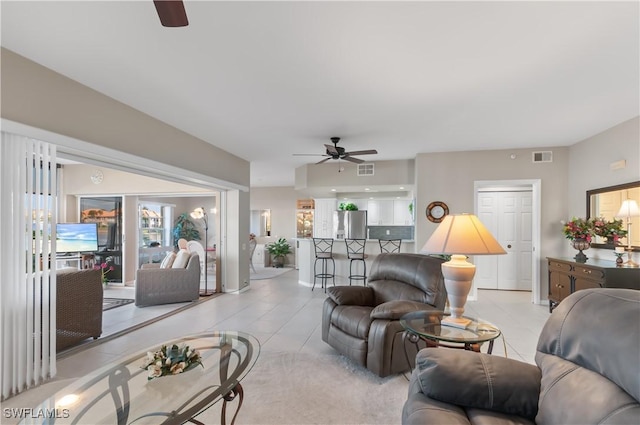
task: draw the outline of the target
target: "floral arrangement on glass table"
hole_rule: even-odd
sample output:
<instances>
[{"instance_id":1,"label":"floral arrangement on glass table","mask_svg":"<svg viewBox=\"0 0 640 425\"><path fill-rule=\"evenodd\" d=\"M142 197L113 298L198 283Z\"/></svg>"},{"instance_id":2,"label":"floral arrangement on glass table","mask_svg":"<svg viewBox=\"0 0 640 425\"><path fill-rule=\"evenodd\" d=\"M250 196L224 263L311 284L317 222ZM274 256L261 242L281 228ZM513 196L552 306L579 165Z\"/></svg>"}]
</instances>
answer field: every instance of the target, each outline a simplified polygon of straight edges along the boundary
<instances>
[{"instance_id":1,"label":"floral arrangement on glass table","mask_svg":"<svg viewBox=\"0 0 640 425\"><path fill-rule=\"evenodd\" d=\"M148 371L148 380L167 375L175 375L192 369L199 365L203 367L200 355L198 351L183 344L182 346L175 345L169 346L163 345L160 349L154 352L148 352L144 362L141 368Z\"/></svg>"},{"instance_id":2,"label":"floral arrangement on glass table","mask_svg":"<svg viewBox=\"0 0 640 425\"><path fill-rule=\"evenodd\" d=\"M623 221L614 219L615 220L608 221L604 218L597 218L593 220L593 230L595 235L605 238L612 241L616 245L619 241L619 239L624 237L627 235L627 231L623 229Z\"/></svg>"},{"instance_id":3,"label":"floral arrangement on glass table","mask_svg":"<svg viewBox=\"0 0 640 425\"><path fill-rule=\"evenodd\" d=\"M592 223L588 220L581 218L573 217L570 221L566 222L563 227L563 232L566 238L571 240L582 239L590 243L592 238L593 232L593 228Z\"/></svg>"}]
</instances>

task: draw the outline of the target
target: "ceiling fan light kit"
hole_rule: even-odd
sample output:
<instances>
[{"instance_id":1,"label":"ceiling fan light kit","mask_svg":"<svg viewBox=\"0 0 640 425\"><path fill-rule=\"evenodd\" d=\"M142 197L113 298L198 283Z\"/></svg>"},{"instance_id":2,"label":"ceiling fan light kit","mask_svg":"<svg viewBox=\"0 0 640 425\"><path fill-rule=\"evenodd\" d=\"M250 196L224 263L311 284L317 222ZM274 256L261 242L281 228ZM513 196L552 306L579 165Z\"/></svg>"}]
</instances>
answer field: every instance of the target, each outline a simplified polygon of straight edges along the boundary
<instances>
[{"instance_id":1,"label":"ceiling fan light kit","mask_svg":"<svg viewBox=\"0 0 640 425\"><path fill-rule=\"evenodd\" d=\"M162 25L166 27L181 27L188 26L188 20L184 6L183 1L179 0L154 0L154 4Z\"/></svg>"}]
</instances>

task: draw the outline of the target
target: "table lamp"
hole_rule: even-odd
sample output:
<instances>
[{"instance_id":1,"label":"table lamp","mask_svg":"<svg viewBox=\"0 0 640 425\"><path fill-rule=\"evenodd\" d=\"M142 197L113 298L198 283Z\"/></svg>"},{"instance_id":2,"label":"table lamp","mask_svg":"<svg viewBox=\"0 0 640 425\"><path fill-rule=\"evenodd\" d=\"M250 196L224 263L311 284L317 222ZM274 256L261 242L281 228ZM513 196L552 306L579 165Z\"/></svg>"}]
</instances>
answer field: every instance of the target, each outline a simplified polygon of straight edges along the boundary
<instances>
[{"instance_id":1,"label":"table lamp","mask_svg":"<svg viewBox=\"0 0 640 425\"><path fill-rule=\"evenodd\" d=\"M442 272L452 315L444 318L441 323L457 327L464 328L472 321L463 317L465 303L471 287L476 268L474 264L467 261L467 255L485 255L506 254L506 252L476 216L471 214L447 215L422 248L422 252L437 254L451 254L451 260L442 264Z\"/></svg>"},{"instance_id":2,"label":"table lamp","mask_svg":"<svg viewBox=\"0 0 640 425\"><path fill-rule=\"evenodd\" d=\"M636 201L632 199L626 199L622 204L619 211L616 215L616 218L626 218L627 222L627 242L628 260L622 264L623 267L639 267L639 265L632 260L631 255L632 251L631 242L632 237L631 232L631 217L640 216L640 209Z\"/></svg>"}]
</instances>

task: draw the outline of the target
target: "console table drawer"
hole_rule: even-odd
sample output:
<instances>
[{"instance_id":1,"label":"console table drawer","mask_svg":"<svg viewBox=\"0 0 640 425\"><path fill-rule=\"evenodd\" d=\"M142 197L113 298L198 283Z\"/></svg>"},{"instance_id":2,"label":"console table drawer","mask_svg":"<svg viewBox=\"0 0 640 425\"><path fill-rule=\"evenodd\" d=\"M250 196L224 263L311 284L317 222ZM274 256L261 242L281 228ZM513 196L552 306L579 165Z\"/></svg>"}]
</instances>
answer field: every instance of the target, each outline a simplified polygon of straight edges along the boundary
<instances>
[{"instance_id":1,"label":"console table drawer","mask_svg":"<svg viewBox=\"0 0 640 425\"><path fill-rule=\"evenodd\" d=\"M597 269L579 265L575 266L574 275L577 277L582 277L587 278L593 280L602 281L604 282L605 275L605 271L601 269Z\"/></svg>"},{"instance_id":2,"label":"console table drawer","mask_svg":"<svg viewBox=\"0 0 640 425\"><path fill-rule=\"evenodd\" d=\"M556 271L570 273L571 271L571 264L565 263L560 262L551 260L550 262L549 260L548 266L550 271Z\"/></svg>"}]
</instances>

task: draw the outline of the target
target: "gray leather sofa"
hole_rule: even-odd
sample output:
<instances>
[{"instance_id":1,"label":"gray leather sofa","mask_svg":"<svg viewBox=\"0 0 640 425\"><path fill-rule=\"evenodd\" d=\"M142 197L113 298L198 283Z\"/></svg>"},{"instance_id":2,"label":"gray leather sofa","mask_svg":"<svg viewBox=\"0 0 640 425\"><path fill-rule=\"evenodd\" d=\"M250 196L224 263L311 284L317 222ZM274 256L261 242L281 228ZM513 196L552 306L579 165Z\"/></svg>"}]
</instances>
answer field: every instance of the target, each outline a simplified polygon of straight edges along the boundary
<instances>
[{"instance_id":1,"label":"gray leather sofa","mask_svg":"<svg viewBox=\"0 0 640 425\"><path fill-rule=\"evenodd\" d=\"M327 289L328 298L324 301L322 317L322 339L342 354L382 377L410 369L404 351L403 329L399 321L401 316L411 311L437 309L443 311L446 300L446 293L441 272L442 259L423 255L399 253L378 255L372 265L368 279L368 286L335 286ZM415 350L414 344L408 344L407 350Z\"/></svg>"},{"instance_id":2,"label":"gray leather sofa","mask_svg":"<svg viewBox=\"0 0 640 425\"><path fill-rule=\"evenodd\" d=\"M640 291L625 289L600 288L577 291L563 300L553 312L544 327L539 338L535 360L538 366L487 354L440 348L421 349L416 358L416 365L410 383L409 394L402 413L403 424L577 424L640 424Z\"/></svg>"},{"instance_id":3,"label":"gray leather sofa","mask_svg":"<svg viewBox=\"0 0 640 425\"><path fill-rule=\"evenodd\" d=\"M137 270L135 288L135 305L140 307L163 304L194 301L199 300L200 278L200 261L197 253L191 253L185 268L160 268L160 264L156 263L148 264L144 264L142 268Z\"/></svg>"}]
</instances>

